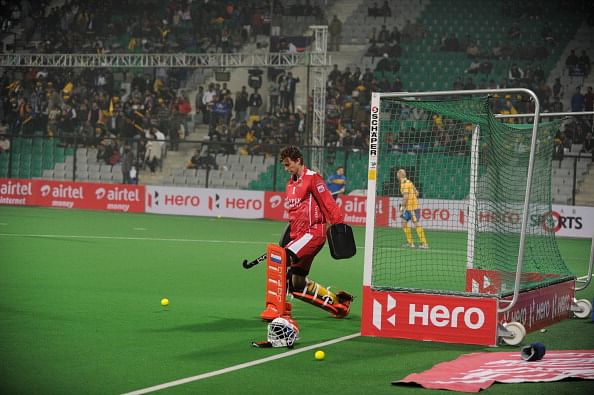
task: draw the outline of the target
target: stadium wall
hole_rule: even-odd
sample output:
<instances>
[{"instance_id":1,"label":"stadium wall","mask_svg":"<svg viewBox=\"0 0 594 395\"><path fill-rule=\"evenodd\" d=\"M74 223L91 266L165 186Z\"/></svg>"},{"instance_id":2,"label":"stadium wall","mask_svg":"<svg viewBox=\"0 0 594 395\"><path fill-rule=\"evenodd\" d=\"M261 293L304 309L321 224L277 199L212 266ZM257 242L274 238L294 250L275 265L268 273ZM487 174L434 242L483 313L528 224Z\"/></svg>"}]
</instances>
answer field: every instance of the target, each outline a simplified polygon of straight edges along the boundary
<instances>
[{"instance_id":1,"label":"stadium wall","mask_svg":"<svg viewBox=\"0 0 594 395\"><path fill-rule=\"evenodd\" d=\"M0 178L0 205L21 206L33 206L146 213L222 217L287 221L288 215L283 192L273 192L204 188L190 188L166 186L154 186L57 181L38 179L14 179ZM553 205L551 211L531 214L529 226L540 227L542 231L553 232L562 237L591 238L594 234L594 207ZM435 230L465 231L466 211L466 202L462 200L421 199L421 218L426 229ZM364 225L366 213L366 196L342 195L336 200L345 212L345 222L354 225ZM400 198L378 197L376 201L376 226L400 227L398 212ZM516 213L496 213L481 210L478 221L489 223L502 221L519 224L520 218Z\"/></svg>"}]
</instances>

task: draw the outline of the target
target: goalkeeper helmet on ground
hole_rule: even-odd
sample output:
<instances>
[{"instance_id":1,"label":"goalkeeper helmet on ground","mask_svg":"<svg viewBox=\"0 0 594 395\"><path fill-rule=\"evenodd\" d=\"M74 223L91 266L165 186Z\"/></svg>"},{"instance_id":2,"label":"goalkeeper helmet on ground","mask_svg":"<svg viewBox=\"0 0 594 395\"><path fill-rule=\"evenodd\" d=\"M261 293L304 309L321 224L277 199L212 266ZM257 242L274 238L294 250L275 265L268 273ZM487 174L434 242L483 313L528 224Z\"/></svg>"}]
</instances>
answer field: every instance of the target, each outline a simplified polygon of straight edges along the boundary
<instances>
[{"instance_id":1,"label":"goalkeeper helmet on ground","mask_svg":"<svg viewBox=\"0 0 594 395\"><path fill-rule=\"evenodd\" d=\"M285 347L292 348L294 344L299 338L299 329L296 323L290 318L277 317L268 324L267 341L274 347Z\"/></svg>"}]
</instances>

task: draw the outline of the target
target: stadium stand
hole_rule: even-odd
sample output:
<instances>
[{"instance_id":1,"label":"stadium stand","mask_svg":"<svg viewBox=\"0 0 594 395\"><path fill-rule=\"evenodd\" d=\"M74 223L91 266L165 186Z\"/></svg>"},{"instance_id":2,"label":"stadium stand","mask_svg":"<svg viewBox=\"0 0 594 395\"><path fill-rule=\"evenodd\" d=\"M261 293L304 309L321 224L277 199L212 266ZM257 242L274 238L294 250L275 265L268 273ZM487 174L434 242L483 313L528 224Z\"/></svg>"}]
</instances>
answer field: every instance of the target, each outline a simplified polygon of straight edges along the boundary
<instances>
[{"instance_id":1,"label":"stadium stand","mask_svg":"<svg viewBox=\"0 0 594 395\"><path fill-rule=\"evenodd\" d=\"M242 2L210 1L206 12L197 1L108 1L36 3L29 12L1 14L3 31L14 31L15 42L7 44L13 51L114 53L183 52L194 53L260 50L261 40L279 36L301 36L306 25L327 23L333 14L343 20L342 51L334 53L338 69L329 73L326 132L327 162L324 171L331 171L336 164L344 164L353 189L365 189L369 99L371 91L432 90L522 86L535 90L548 110L568 109L575 85L590 82L587 75L570 75L565 63L570 49L585 50L592 57L592 26L585 23L589 11L580 3L528 1L519 5L506 1L486 0L479 7L472 1L387 0L391 15L369 9L369 2L351 1L275 1L272 11L268 1ZM239 188L275 189L284 183L285 174L274 158L274 149L266 149L266 144L303 143L291 136L303 136L309 110L271 112L268 121L249 125L248 130L229 126L231 137L208 141L220 167L216 172L184 169L189 152L199 145L182 140L211 128L200 119L208 109L197 109L195 98L198 84L210 89L205 71L169 70L54 70L42 69L4 69L1 90L4 105L3 118L10 132L20 134L12 139L11 160L0 153L0 175L69 179L76 167L76 179L107 182L120 182L119 165L102 163L96 159L101 140L108 140L118 151L126 139L133 139L136 158L142 158L147 129L154 124L170 139L177 136L177 126L182 124L187 134L181 137L181 152L174 152L172 142L157 174L140 176L143 182ZM557 164L573 173L573 161L569 156L579 153L583 134L561 131L560 139L566 150L566 158ZM566 174L554 169L553 189L556 202L568 202L570 194ZM529 111L528 105L516 96L498 100L493 107L498 112ZM576 161L578 190L589 170L589 162L583 159ZM234 101L236 87L214 82L212 86L222 97L227 92ZM424 190L428 196L447 197L453 192ZM189 114L181 111L181 101L188 100L193 108ZM509 73L514 62L524 75L518 78ZM559 94L553 82L558 77L566 95ZM406 162L414 153L394 152ZM377 43L376 55L364 55ZM384 51L389 52L389 62L384 62ZM265 104L269 95L262 88ZM142 15L137 12L139 4L143 5ZM432 180L423 180L419 183L429 185ZM582 127L591 129L591 120Z\"/></svg>"}]
</instances>

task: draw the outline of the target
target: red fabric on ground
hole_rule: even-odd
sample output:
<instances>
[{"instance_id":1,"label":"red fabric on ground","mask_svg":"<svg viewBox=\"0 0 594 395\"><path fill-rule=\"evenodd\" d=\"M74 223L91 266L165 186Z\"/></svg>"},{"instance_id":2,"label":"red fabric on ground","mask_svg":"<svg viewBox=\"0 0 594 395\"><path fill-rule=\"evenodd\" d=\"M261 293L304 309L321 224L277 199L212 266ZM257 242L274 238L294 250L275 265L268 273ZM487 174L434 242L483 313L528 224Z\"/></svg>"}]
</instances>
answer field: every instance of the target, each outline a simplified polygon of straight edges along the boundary
<instances>
[{"instance_id":1,"label":"red fabric on ground","mask_svg":"<svg viewBox=\"0 0 594 395\"><path fill-rule=\"evenodd\" d=\"M577 350L551 351L547 350L543 360L529 362L522 359L519 352L491 352L475 353L463 355L452 361L441 363L428 370L421 373L413 373L401 380L392 382L392 384L415 383L425 388L436 389L443 389L466 392L477 392L490 386L494 383L546 382L557 381L568 378L594 379L594 350Z\"/></svg>"}]
</instances>

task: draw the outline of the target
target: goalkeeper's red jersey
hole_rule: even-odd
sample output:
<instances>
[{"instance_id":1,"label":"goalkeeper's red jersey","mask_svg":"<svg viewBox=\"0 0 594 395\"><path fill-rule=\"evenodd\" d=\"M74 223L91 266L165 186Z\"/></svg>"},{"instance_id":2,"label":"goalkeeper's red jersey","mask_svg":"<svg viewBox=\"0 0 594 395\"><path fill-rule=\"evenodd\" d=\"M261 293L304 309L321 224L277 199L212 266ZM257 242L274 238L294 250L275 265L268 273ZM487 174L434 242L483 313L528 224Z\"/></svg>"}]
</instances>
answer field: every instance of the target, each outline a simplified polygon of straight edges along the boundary
<instances>
[{"instance_id":1,"label":"goalkeeper's red jersey","mask_svg":"<svg viewBox=\"0 0 594 395\"><path fill-rule=\"evenodd\" d=\"M302 176L295 180L291 177L288 182L286 188L286 198L288 203L289 217L289 221L291 225L291 239L299 238L304 234L308 232L314 235L321 236L325 236L325 226L327 222L334 224L344 222L344 215L342 210L336 203L328 189L323 178L317 173L304 167Z\"/></svg>"}]
</instances>

